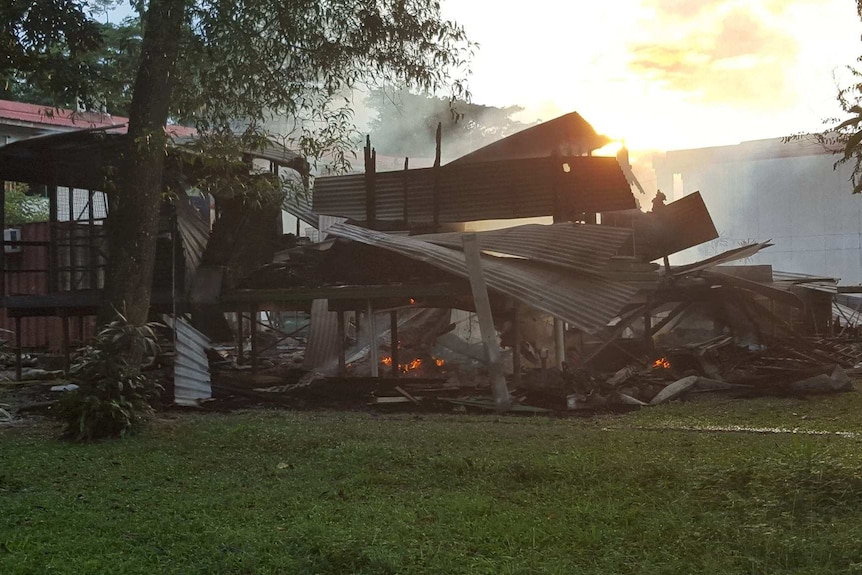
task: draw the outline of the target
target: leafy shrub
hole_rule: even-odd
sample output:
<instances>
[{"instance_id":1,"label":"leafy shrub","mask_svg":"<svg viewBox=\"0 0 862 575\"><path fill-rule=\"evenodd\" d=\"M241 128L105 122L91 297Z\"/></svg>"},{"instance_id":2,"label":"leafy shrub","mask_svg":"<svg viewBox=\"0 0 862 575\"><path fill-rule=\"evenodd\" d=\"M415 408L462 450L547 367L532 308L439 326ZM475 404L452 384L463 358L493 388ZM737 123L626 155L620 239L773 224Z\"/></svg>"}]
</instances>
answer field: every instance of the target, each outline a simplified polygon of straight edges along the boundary
<instances>
[{"instance_id":1,"label":"leafy shrub","mask_svg":"<svg viewBox=\"0 0 862 575\"><path fill-rule=\"evenodd\" d=\"M82 350L79 358L72 367L71 376L79 388L65 396L60 404L59 415L66 425L63 437L77 441L87 441L109 437L124 437L140 428L152 412L151 402L157 397L161 388L142 373L142 368L152 363L159 351L152 325L136 326L119 313L117 319L106 325L94 338L91 344Z\"/></svg>"}]
</instances>

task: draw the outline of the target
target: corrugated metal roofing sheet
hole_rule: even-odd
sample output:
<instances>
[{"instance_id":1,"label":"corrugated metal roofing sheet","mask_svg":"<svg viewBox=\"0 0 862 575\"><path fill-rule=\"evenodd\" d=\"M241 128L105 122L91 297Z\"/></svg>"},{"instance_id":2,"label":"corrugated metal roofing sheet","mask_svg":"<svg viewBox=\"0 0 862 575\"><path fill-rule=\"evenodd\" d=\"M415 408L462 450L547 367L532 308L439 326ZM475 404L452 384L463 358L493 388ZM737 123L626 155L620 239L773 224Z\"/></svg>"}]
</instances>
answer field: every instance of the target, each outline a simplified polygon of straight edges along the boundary
<instances>
[{"instance_id":1,"label":"corrugated metal roofing sheet","mask_svg":"<svg viewBox=\"0 0 862 575\"><path fill-rule=\"evenodd\" d=\"M584 331L593 332L602 328L628 303L637 290L629 285L586 274L578 274L560 267L517 259L498 258L483 256L482 261L483 271L488 287L536 309L543 311L561 319ZM395 252L419 261L423 261L460 277L468 277L467 267L463 253L411 237L395 236L342 223L333 226L328 230L331 235L349 239Z\"/></svg>"},{"instance_id":2,"label":"corrugated metal roofing sheet","mask_svg":"<svg viewBox=\"0 0 862 575\"><path fill-rule=\"evenodd\" d=\"M96 112L80 112L46 105L30 104L16 101L0 100L0 118L49 126L53 129L70 128L78 130L82 128L98 129L123 127L124 132L129 120L125 117ZM187 135L196 133L196 129L175 125L168 125L165 130L169 133L179 135Z\"/></svg>"},{"instance_id":3,"label":"corrugated metal roofing sheet","mask_svg":"<svg viewBox=\"0 0 862 575\"><path fill-rule=\"evenodd\" d=\"M303 361L303 369L315 371L329 375L335 374L338 367L338 355L341 343L338 337L338 314L328 310L328 301L324 299L315 299L312 304L310 318L310 330Z\"/></svg>"},{"instance_id":4,"label":"corrugated metal roofing sheet","mask_svg":"<svg viewBox=\"0 0 862 575\"><path fill-rule=\"evenodd\" d=\"M182 243L183 252L185 261L186 285L190 286L193 277L200 263L209 240L210 231L207 223L203 221L199 213L192 205L188 197L184 193L175 201L177 220L177 227Z\"/></svg>"},{"instance_id":5,"label":"corrugated metal roofing sheet","mask_svg":"<svg viewBox=\"0 0 862 575\"><path fill-rule=\"evenodd\" d=\"M718 233L700 193L695 192L664 206L656 211L645 213L638 211L612 213L603 218L603 223L621 227L631 227L635 231L634 246L637 254L651 261L718 238Z\"/></svg>"},{"instance_id":6,"label":"corrugated metal roofing sheet","mask_svg":"<svg viewBox=\"0 0 862 575\"><path fill-rule=\"evenodd\" d=\"M560 209L565 216L636 208L636 204L629 185L615 158L578 156L559 158L540 158L446 166L439 168L439 221L445 223L498 219L511 219L554 215L558 195ZM435 167L404 171L380 172L375 176L376 216L377 221L424 223L433 222L433 204ZM359 221L366 221L365 174L352 174L344 176L319 177L314 182L313 209L320 214L336 215Z\"/></svg>"},{"instance_id":7,"label":"corrugated metal roofing sheet","mask_svg":"<svg viewBox=\"0 0 862 575\"><path fill-rule=\"evenodd\" d=\"M632 235L631 230L606 226L571 223L561 223L552 225L533 224L476 233L477 239L482 250L523 257L536 261L557 265L579 271L598 273L604 269L608 261ZM413 237L435 244L461 249L463 233L449 233L422 235Z\"/></svg>"},{"instance_id":8,"label":"corrugated metal roofing sheet","mask_svg":"<svg viewBox=\"0 0 862 575\"><path fill-rule=\"evenodd\" d=\"M773 281L776 285L781 286L790 287L795 286L834 294L838 293L838 278L819 276L797 273L778 271L773 271Z\"/></svg>"},{"instance_id":9,"label":"corrugated metal roofing sheet","mask_svg":"<svg viewBox=\"0 0 862 575\"><path fill-rule=\"evenodd\" d=\"M105 184L110 172L109 168L118 166L126 143L125 126L112 126L108 128L95 128L44 135L15 142L0 147L0 180L44 184L54 184L79 188L105 191ZM283 163L304 164L304 160L291 151L279 146L270 146L260 151L248 150L248 155ZM172 155L194 154L191 135L194 131L187 128L167 126L168 132L177 136L169 150Z\"/></svg>"},{"instance_id":10,"label":"corrugated metal roofing sheet","mask_svg":"<svg viewBox=\"0 0 862 575\"><path fill-rule=\"evenodd\" d=\"M176 333L176 357L174 367L174 386L175 404L196 406L200 400L212 397L210 373L208 360L205 351L210 345L209 339L181 317L172 323Z\"/></svg>"},{"instance_id":11,"label":"corrugated metal roofing sheet","mask_svg":"<svg viewBox=\"0 0 862 575\"><path fill-rule=\"evenodd\" d=\"M650 259L672 254L720 237L699 191L675 201L652 213L650 218L653 228L652 246L657 255Z\"/></svg>"},{"instance_id":12,"label":"corrugated metal roofing sheet","mask_svg":"<svg viewBox=\"0 0 862 575\"><path fill-rule=\"evenodd\" d=\"M675 276L679 276L694 272L713 268L721 264L739 260L751 257L756 254L761 250L774 245L768 241L766 242L752 244L729 250L717 255L695 263L671 268L671 274Z\"/></svg>"},{"instance_id":13,"label":"corrugated metal roofing sheet","mask_svg":"<svg viewBox=\"0 0 862 575\"><path fill-rule=\"evenodd\" d=\"M307 194L300 194L293 192L288 192L286 195L282 205L283 210L312 226L319 229L319 215L312 210L311 200Z\"/></svg>"},{"instance_id":14,"label":"corrugated metal roofing sheet","mask_svg":"<svg viewBox=\"0 0 862 575\"><path fill-rule=\"evenodd\" d=\"M495 161L527 158L546 157L556 152L561 155L577 155L590 152L603 146L612 141L605 136L597 134L593 127L576 112L572 112L559 117L525 129L481 148L452 161L448 165L463 164L494 160Z\"/></svg>"}]
</instances>

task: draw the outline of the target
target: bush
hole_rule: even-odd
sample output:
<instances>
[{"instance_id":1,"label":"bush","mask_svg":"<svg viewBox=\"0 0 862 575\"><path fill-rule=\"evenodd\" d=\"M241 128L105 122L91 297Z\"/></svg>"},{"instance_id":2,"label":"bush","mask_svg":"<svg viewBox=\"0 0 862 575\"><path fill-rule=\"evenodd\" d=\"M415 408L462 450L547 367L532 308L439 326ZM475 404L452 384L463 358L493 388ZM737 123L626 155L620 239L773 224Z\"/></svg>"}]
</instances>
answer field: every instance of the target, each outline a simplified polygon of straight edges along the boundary
<instances>
[{"instance_id":1,"label":"bush","mask_svg":"<svg viewBox=\"0 0 862 575\"><path fill-rule=\"evenodd\" d=\"M117 319L105 326L94 338L93 342L81 351L79 358L72 367L71 376L79 388L65 396L60 404L59 415L66 425L63 437L77 441L87 441L110 437L123 437L138 430L152 413L151 403L162 389L142 373L142 368L152 363L159 351L152 325L135 326L119 313Z\"/></svg>"}]
</instances>

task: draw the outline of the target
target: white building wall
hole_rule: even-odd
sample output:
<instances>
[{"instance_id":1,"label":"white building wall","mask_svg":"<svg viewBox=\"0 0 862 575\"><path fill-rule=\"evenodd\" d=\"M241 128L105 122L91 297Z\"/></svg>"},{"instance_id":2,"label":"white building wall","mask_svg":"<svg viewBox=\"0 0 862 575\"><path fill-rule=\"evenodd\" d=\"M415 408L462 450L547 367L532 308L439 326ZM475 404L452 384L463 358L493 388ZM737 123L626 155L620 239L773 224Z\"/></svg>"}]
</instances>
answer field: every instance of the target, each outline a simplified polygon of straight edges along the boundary
<instances>
[{"instance_id":1,"label":"white building wall","mask_svg":"<svg viewBox=\"0 0 862 575\"><path fill-rule=\"evenodd\" d=\"M711 163L702 158L697 162L688 161L684 167L668 167L675 173L680 173L685 194L701 191L721 238L688 251L679 261L705 257L750 241L772 240L775 245L763 251L748 262L752 264L770 264L777 270L839 277L842 284L862 284L862 196L851 194L849 165L832 170L837 156L825 154L765 159L727 161Z\"/></svg>"}]
</instances>

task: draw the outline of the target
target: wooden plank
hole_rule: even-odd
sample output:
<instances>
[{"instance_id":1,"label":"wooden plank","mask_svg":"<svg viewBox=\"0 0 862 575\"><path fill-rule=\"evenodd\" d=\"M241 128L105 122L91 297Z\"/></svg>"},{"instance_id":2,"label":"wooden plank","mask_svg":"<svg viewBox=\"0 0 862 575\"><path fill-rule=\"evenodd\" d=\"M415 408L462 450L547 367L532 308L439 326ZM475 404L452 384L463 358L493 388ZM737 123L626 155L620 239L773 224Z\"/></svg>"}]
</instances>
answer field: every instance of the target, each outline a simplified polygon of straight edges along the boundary
<instances>
[{"instance_id":1,"label":"wooden plank","mask_svg":"<svg viewBox=\"0 0 862 575\"><path fill-rule=\"evenodd\" d=\"M405 390L399 386L395 386L394 390L412 402L417 405L421 402L418 399Z\"/></svg>"},{"instance_id":2,"label":"wooden plank","mask_svg":"<svg viewBox=\"0 0 862 575\"><path fill-rule=\"evenodd\" d=\"M489 298L482 270L479 245L475 234L465 234L462 239L463 246L474 302L479 320L480 330L487 357L493 397L498 411L503 411L511 408L511 400L502 369L500 350L497 342Z\"/></svg>"}]
</instances>

